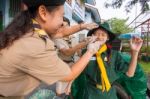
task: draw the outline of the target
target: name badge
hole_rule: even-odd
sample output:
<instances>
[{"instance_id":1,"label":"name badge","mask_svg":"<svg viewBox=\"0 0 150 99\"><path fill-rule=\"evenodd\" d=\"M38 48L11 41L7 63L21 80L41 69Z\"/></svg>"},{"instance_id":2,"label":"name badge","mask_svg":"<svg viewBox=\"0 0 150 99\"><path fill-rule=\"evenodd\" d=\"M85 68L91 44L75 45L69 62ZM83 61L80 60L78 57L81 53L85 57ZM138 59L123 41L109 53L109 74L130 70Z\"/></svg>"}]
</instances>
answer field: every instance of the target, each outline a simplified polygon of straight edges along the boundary
<instances>
[{"instance_id":1,"label":"name badge","mask_svg":"<svg viewBox=\"0 0 150 99\"><path fill-rule=\"evenodd\" d=\"M91 57L90 60L96 60L96 57Z\"/></svg>"}]
</instances>

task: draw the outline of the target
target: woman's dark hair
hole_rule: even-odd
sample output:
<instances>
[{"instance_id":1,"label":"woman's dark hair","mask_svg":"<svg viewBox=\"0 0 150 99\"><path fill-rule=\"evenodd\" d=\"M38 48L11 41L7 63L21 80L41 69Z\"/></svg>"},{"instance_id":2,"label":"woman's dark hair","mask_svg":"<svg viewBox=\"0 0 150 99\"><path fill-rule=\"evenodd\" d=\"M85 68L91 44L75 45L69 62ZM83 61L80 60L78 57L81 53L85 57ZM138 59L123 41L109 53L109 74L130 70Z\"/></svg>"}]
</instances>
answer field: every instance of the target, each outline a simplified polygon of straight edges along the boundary
<instances>
[{"instance_id":1,"label":"woman's dark hair","mask_svg":"<svg viewBox=\"0 0 150 99\"><path fill-rule=\"evenodd\" d=\"M30 31L28 30L33 30L32 19L32 18L36 18L34 17L38 14L36 13L39 6L35 6L37 7L31 7L27 9L29 10L22 11L17 15L16 15L10 24L5 28L3 32L0 33L0 50L1 50L12 45L13 42L18 39L24 35ZM56 9L57 8L59 7L57 6L50 6L46 7L49 12L50 12Z\"/></svg>"}]
</instances>

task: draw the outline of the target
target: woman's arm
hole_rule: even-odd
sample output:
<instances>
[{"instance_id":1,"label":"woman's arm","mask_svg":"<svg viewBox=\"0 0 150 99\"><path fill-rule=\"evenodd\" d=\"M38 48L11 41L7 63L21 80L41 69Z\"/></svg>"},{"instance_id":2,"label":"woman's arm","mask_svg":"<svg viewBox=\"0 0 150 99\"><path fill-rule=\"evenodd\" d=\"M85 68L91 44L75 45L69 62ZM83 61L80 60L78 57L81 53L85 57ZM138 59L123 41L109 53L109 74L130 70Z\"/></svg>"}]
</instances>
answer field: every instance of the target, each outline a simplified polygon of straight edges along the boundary
<instances>
[{"instance_id":1,"label":"woman's arm","mask_svg":"<svg viewBox=\"0 0 150 99\"><path fill-rule=\"evenodd\" d=\"M61 80L64 81L69 81L74 80L77 76L81 75L80 74L84 69L87 65L90 60L91 57L96 53L100 46L100 42L98 41L94 43L88 45L87 50L87 52L74 64L71 68L71 72L68 76Z\"/></svg>"},{"instance_id":2,"label":"woman's arm","mask_svg":"<svg viewBox=\"0 0 150 99\"><path fill-rule=\"evenodd\" d=\"M75 79L84 69L88 63L90 59L93 55L90 51L88 51L74 64L71 68L71 72L69 76L65 77L62 81L70 81Z\"/></svg>"},{"instance_id":3,"label":"woman's arm","mask_svg":"<svg viewBox=\"0 0 150 99\"><path fill-rule=\"evenodd\" d=\"M71 35L75 33L85 29L90 30L98 27L99 26L95 23L88 23L90 24L84 23L83 23L69 27L64 27L60 28L57 32L50 36L55 39L57 38L61 38L66 36Z\"/></svg>"}]
</instances>

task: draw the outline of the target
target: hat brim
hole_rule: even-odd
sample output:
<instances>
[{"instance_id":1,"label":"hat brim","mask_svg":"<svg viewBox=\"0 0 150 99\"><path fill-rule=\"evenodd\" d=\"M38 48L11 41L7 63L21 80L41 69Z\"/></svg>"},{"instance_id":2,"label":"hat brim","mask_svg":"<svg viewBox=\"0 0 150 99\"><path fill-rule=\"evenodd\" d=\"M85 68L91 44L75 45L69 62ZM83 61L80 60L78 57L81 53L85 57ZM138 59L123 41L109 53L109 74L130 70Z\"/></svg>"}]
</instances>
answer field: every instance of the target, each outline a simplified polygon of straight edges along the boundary
<instances>
[{"instance_id":1,"label":"hat brim","mask_svg":"<svg viewBox=\"0 0 150 99\"><path fill-rule=\"evenodd\" d=\"M100 25L98 26L100 27L90 30L87 35L88 36L93 36L91 35L97 31L97 30L102 28L104 30L108 33L109 37L109 40L106 42L110 42L113 41L116 37L116 35L111 31L105 28L104 26Z\"/></svg>"},{"instance_id":2,"label":"hat brim","mask_svg":"<svg viewBox=\"0 0 150 99\"><path fill-rule=\"evenodd\" d=\"M116 35L111 31L107 29L103 26L100 25L99 28L101 27L102 28L106 31L107 31L107 32L109 36L109 42L113 41L116 37Z\"/></svg>"}]
</instances>

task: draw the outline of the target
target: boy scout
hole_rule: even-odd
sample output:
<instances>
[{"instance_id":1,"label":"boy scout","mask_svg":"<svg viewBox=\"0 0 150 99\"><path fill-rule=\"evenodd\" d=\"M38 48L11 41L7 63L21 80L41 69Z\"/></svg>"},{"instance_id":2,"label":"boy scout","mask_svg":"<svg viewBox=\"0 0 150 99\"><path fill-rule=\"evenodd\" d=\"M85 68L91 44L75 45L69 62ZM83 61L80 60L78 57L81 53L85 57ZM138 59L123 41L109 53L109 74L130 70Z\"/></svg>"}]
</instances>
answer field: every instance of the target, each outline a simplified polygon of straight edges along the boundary
<instances>
[{"instance_id":1,"label":"boy scout","mask_svg":"<svg viewBox=\"0 0 150 99\"><path fill-rule=\"evenodd\" d=\"M71 47L69 35L68 37L56 39L54 41L55 44L57 49L58 49L58 56L66 63L70 66L72 66L72 65L74 62L74 54L78 51L87 46L89 42L89 40L87 39L84 41L72 47ZM64 20L63 24L63 28L66 29L67 26L69 29L69 26L72 33L75 32L80 31L84 29L94 29L92 28L93 24L89 24L85 23L77 24L79 25L70 26L70 22L68 18L64 17L63 20ZM71 84L72 82L71 83L63 82L57 82L56 85L56 92L58 96L59 94L59 96L64 93L68 94L70 91ZM79 26L80 27L81 24L82 24L81 28L76 28L73 27ZM68 32L70 31L65 31ZM89 27L91 28L88 28Z\"/></svg>"},{"instance_id":2,"label":"boy scout","mask_svg":"<svg viewBox=\"0 0 150 99\"><path fill-rule=\"evenodd\" d=\"M112 86L111 86L113 82L123 75L129 78L134 76L135 70L136 70L137 60L138 54L142 45L142 41L143 42L141 38L133 38L130 43L131 51L131 58L130 62L129 62L125 60L124 59L121 53L113 50L106 45L111 42L115 37L115 35L110 31L109 24L105 22L104 23L99 26L99 27L90 31L89 30L88 36L94 35L98 37L98 39L101 43L99 51L92 57L90 63L89 61L88 65L82 73L76 80L73 85L73 89L72 91L74 98L75 99L118 99L117 97L115 88Z\"/></svg>"}]
</instances>

